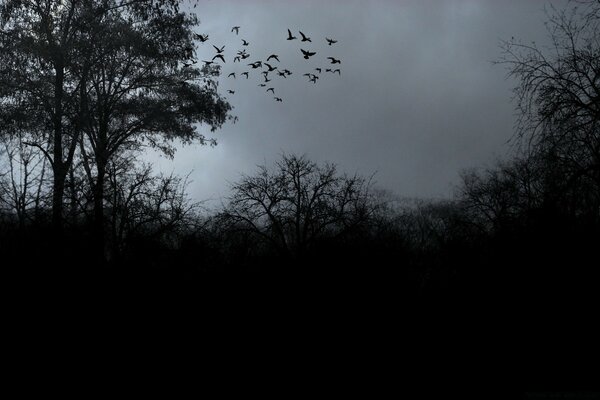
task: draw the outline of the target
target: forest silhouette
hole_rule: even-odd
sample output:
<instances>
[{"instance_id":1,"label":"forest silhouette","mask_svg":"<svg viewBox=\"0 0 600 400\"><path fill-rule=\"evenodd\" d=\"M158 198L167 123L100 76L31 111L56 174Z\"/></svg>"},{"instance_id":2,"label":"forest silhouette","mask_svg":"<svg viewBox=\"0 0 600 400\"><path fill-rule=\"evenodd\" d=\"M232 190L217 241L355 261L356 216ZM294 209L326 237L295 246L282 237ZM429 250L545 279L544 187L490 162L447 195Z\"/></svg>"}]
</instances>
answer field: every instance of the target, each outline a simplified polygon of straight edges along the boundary
<instances>
[{"instance_id":1,"label":"forest silhouette","mask_svg":"<svg viewBox=\"0 0 600 400\"><path fill-rule=\"evenodd\" d=\"M221 209L209 212L187 194L188 178L158 173L140 159L148 146L173 158L176 143L210 143L199 127L216 130L232 117L230 105L218 90L219 62L197 60L195 48L210 38L194 33L198 18L180 10L176 0L42 2L6 0L0 10L0 247L6 269L49 275L59 269L75 276L99 270L116 277L167 275L193 280L204 272L257 273L272 277L299 274L310 277L363 275L392 277L396 290L439 296L469 293L487 294L511 287L519 292L564 290L570 293L594 290L598 272L594 266L600 235L600 68L598 36L600 7L593 1L577 2L579 6L547 14L552 50L515 39L503 42L497 64L515 78L514 100L519 116L513 141L515 151L491 167L465 170L452 198L441 200L407 199L376 186L375 178L346 174L333 164L312 162L309 155L284 154L235 181ZM327 48L338 41L327 38Z\"/></svg>"}]
</instances>

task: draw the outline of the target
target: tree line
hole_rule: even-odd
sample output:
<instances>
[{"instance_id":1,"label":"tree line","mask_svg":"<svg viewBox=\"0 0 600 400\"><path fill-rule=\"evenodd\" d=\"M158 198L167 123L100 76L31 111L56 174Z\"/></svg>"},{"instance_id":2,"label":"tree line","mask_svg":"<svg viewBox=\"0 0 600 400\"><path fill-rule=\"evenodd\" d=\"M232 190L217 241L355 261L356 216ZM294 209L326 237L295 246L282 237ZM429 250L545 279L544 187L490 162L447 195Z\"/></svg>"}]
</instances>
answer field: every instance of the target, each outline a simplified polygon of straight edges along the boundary
<instances>
[{"instance_id":1,"label":"tree line","mask_svg":"<svg viewBox=\"0 0 600 400\"><path fill-rule=\"evenodd\" d=\"M596 273L586 260L594 256L600 234L600 82L599 3L590 1L576 2L579 7L551 11L547 19L550 48L514 39L502 43L502 55L498 61L516 81L514 94L519 117L512 155L487 168L466 169L453 197L443 200L407 199L377 188L372 177L345 174L332 164L317 164L304 155L284 154L272 165L262 165L232 185L230 196L220 209L209 213L186 195L187 178L158 174L137 159L146 145L171 155L176 142L208 142L197 128L198 122L216 130L229 117L230 107L216 91L217 69L182 67L183 61L194 60L194 18L179 11L177 1L9 1L3 4L0 44L0 128L2 142L0 188L1 244L5 253L37 260L44 252L27 253L23 247L43 246L43 238L52 237L45 251L58 255L65 262L87 259L79 253L92 254L94 262L137 271L166 270L184 274L209 271L329 274L368 273L394 274L406 289L440 292L495 287L517 281L526 286L545 282L580 283L583 276Z\"/></svg>"}]
</instances>

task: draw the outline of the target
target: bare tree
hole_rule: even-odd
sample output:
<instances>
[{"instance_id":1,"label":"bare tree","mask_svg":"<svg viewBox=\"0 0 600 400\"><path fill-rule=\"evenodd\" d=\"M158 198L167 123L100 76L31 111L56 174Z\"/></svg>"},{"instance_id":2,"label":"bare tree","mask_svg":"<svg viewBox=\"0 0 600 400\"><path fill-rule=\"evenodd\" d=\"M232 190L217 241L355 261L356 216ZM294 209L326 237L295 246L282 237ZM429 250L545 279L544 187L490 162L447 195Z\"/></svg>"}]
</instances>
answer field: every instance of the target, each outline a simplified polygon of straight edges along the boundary
<instances>
[{"instance_id":1,"label":"bare tree","mask_svg":"<svg viewBox=\"0 0 600 400\"><path fill-rule=\"evenodd\" d=\"M1 148L0 153L0 164L3 172L0 176L0 204L10 213L14 213L21 228L30 220L40 215L47 192L45 185L47 180L46 165L47 160L39 150L26 144L28 140L23 133L11 138L4 137L0 139Z\"/></svg>"},{"instance_id":2,"label":"bare tree","mask_svg":"<svg viewBox=\"0 0 600 400\"><path fill-rule=\"evenodd\" d=\"M319 165L308 160L305 156L284 155L273 170L264 165L258 167L258 172L251 176L244 176L239 183L232 185L233 195L229 198L229 202L222 214L222 218L236 229L245 231L258 236L274 247L282 254L300 259L310 247L319 239L327 237L339 237L366 222L373 212L370 193L371 180L356 175L350 176L339 174L335 165L331 164Z\"/></svg>"},{"instance_id":3,"label":"bare tree","mask_svg":"<svg viewBox=\"0 0 600 400\"><path fill-rule=\"evenodd\" d=\"M161 174L154 175L150 164L136 165L136 160L131 154L127 154L113 160L107 168L107 213L110 236L109 258L121 252L132 238L140 237L150 240L159 240L165 244L176 245L179 237L184 233L192 231L200 205L201 204L190 200L186 192L189 182L188 177L181 178L172 174L168 175Z\"/></svg>"},{"instance_id":4,"label":"bare tree","mask_svg":"<svg viewBox=\"0 0 600 400\"><path fill-rule=\"evenodd\" d=\"M520 113L517 136L527 152L559 166L563 174L560 179L566 181L561 190L572 190L583 182L591 189L592 202L600 204L600 24L599 14L600 2L582 1L571 4L584 3L584 7L572 7L566 10L551 9L546 23L550 44L546 47L513 39L502 44L503 55L499 62L509 67L509 74L519 81L514 90L517 108ZM597 205L593 210L597 217L598 211Z\"/></svg>"}]
</instances>

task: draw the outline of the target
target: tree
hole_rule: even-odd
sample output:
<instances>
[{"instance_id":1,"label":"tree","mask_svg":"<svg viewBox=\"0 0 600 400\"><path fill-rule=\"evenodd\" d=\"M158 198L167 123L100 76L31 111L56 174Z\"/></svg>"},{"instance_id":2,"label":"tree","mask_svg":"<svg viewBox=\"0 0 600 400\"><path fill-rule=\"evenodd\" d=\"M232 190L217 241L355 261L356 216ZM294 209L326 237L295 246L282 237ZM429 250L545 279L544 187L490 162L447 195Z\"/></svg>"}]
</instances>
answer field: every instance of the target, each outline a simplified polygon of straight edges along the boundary
<instances>
[{"instance_id":1,"label":"tree","mask_svg":"<svg viewBox=\"0 0 600 400\"><path fill-rule=\"evenodd\" d=\"M211 79L220 72L217 68L197 68L193 66L198 61L194 59L194 34L192 29L197 23L197 19L173 9L150 18L124 7L104 12L104 18L95 31L101 33L102 40L94 46L91 56L94 61L88 69L80 67L83 75L79 78L87 82L84 99L86 119L83 129L87 145L81 145L82 156L88 163L87 172L94 191L95 224L97 232L95 240L101 250L104 246L104 200L106 170L112 158L122 150L139 149L144 142L172 156L174 150L171 144L176 139L184 143L198 142L204 144L209 142L197 128L197 124L207 123L214 132L225 121L231 108L217 93L215 80Z\"/></svg>"},{"instance_id":2,"label":"tree","mask_svg":"<svg viewBox=\"0 0 600 400\"><path fill-rule=\"evenodd\" d=\"M502 44L503 55L499 62L508 66L510 75L519 81L514 91L520 116L517 135L528 154L560 168L562 175L556 182L564 181L557 188L556 197L567 196L574 200L579 196L574 192L583 185L591 190L586 191L591 215L598 219L600 200L600 55L600 2L578 1L584 4L583 8L573 7L569 10L560 11L553 9L546 24L551 46L543 47L533 43L529 44L513 39Z\"/></svg>"},{"instance_id":3,"label":"tree","mask_svg":"<svg viewBox=\"0 0 600 400\"><path fill-rule=\"evenodd\" d=\"M94 195L96 242L101 253L104 247L104 194L106 169L112 157L123 149L138 148L144 141L170 154L174 151L171 142L177 138L185 143L195 141L206 143L205 137L196 130L196 123L207 123L214 130L224 122L231 107L219 97L212 77L218 75L218 69L191 67L198 61L194 59L194 34L192 29L198 22L196 17L179 11L179 0L9 0L1 7L0 60L0 123L4 134L20 131L36 133L36 140L28 144L39 148L47 156L53 172L53 222L57 230L61 230L64 204L65 185L78 148Z\"/></svg>"},{"instance_id":4,"label":"tree","mask_svg":"<svg viewBox=\"0 0 600 400\"><path fill-rule=\"evenodd\" d=\"M308 160L305 156L284 155L271 171L266 165L258 166L258 172L252 176L243 176L240 182L232 186L233 193L221 216L222 220L235 229L251 233L261 238L283 255L300 260L319 239L340 237L367 222L374 209L370 194L371 181L356 175L350 176L339 174L335 165L331 164L319 165Z\"/></svg>"}]
</instances>

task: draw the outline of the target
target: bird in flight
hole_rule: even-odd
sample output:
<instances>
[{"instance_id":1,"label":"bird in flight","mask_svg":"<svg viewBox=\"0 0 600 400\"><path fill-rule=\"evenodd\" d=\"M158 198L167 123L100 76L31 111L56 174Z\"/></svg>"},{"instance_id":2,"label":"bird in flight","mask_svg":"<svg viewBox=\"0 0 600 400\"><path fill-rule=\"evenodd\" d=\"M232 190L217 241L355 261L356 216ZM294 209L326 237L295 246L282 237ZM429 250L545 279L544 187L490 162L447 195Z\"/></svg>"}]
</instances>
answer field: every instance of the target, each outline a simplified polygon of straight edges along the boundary
<instances>
[{"instance_id":1,"label":"bird in flight","mask_svg":"<svg viewBox=\"0 0 600 400\"><path fill-rule=\"evenodd\" d=\"M319 74L320 72L321 74L322 70L321 68L315 68L316 72L317 70Z\"/></svg>"},{"instance_id":2,"label":"bird in flight","mask_svg":"<svg viewBox=\"0 0 600 400\"><path fill-rule=\"evenodd\" d=\"M265 62L265 63L263 64L267 66L269 70L267 71L270 72L276 70L277 68L272 66L269 64Z\"/></svg>"},{"instance_id":3,"label":"bird in flight","mask_svg":"<svg viewBox=\"0 0 600 400\"><path fill-rule=\"evenodd\" d=\"M265 91L269 92L270 90L274 95L274 88L272 87L270 88L269 88Z\"/></svg>"},{"instance_id":4,"label":"bird in flight","mask_svg":"<svg viewBox=\"0 0 600 400\"><path fill-rule=\"evenodd\" d=\"M218 46L213 45L213 46L219 54L223 52L224 50L225 45L224 45L220 48L216 47Z\"/></svg>"},{"instance_id":5,"label":"bird in flight","mask_svg":"<svg viewBox=\"0 0 600 400\"><path fill-rule=\"evenodd\" d=\"M233 60L234 64L237 60L237 62L241 62L241 60L240 56L236 56L235 58L234 56L234 62Z\"/></svg>"},{"instance_id":6,"label":"bird in flight","mask_svg":"<svg viewBox=\"0 0 600 400\"><path fill-rule=\"evenodd\" d=\"M233 28L232 26L231 32L234 32L235 30L236 35L239 34L239 30L240 26L234 26Z\"/></svg>"},{"instance_id":7,"label":"bird in flight","mask_svg":"<svg viewBox=\"0 0 600 400\"><path fill-rule=\"evenodd\" d=\"M339 64L342 62L338 59L333 58L335 57L326 57L331 60L331 64Z\"/></svg>"},{"instance_id":8,"label":"bird in flight","mask_svg":"<svg viewBox=\"0 0 600 400\"><path fill-rule=\"evenodd\" d=\"M245 39L242 39L243 45L244 46L248 46L249 45L249 41L248 43Z\"/></svg>"},{"instance_id":9,"label":"bird in flight","mask_svg":"<svg viewBox=\"0 0 600 400\"><path fill-rule=\"evenodd\" d=\"M249 76L249 72L244 72L240 75L245 75L246 77L247 80Z\"/></svg>"},{"instance_id":10,"label":"bird in flight","mask_svg":"<svg viewBox=\"0 0 600 400\"><path fill-rule=\"evenodd\" d=\"M309 59L309 57L313 56L317 53L315 52L306 51L302 49L301 50L302 54L303 53L305 59Z\"/></svg>"},{"instance_id":11,"label":"bird in flight","mask_svg":"<svg viewBox=\"0 0 600 400\"><path fill-rule=\"evenodd\" d=\"M209 37L207 34L201 35L203 34L194 34L194 38L202 43L207 41Z\"/></svg>"},{"instance_id":12,"label":"bird in flight","mask_svg":"<svg viewBox=\"0 0 600 400\"><path fill-rule=\"evenodd\" d=\"M283 71L286 75L290 75L293 73L287 69L284 69Z\"/></svg>"},{"instance_id":13,"label":"bird in flight","mask_svg":"<svg viewBox=\"0 0 600 400\"><path fill-rule=\"evenodd\" d=\"M278 102L282 102L282 99L278 97L274 97L274 99Z\"/></svg>"},{"instance_id":14,"label":"bird in flight","mask_svg":"<svg viewBox=\"0 0 600 400\"><path fill-rule=\"evenodd\" d=\"M233 94L235 94L235 91L231 90L228 90L228 93Z\"/></svg>"},{"instance_id":15,"label":"bird in flight","mask_svg":"<svg viewBox=\"0 0 600 400\"><path fill-rule=\"evenodd\" d=\"M340 69L336 69L332 71L332 73L336 73L337 71L338 75L341 75L341 73Z\"/></svg>"},{"instance_id":16,"label":"bird in flight","mask_svg":"<svg viewBox=\"0 0 600 400\"><path fill-rule=\"evenodd\" d=\"M233 72L229 74L228 77L234 76L233 77L235 80L236 76L235 72Z\"/></svg>"},{"instance_id":17,"label":"bird in flight","mask_svg":"<svg viewBox=\"0 0 600 400\"><path fill-rule=\"evenodd\" d=\"M278 59L278 55L274 54L270 55L267 59L268 62L269 60L270 62L271 58L273 58L279 62L281 61Z\"/></svg>"},{"instance_id":18,"label":"bird in flight","mask_svg":"<svg viewBox=\"0 0 600 400\"><path fill-rule=\"evenodd\" d=\"M283 77L286 78L287 78L287 74L283 71L278 71L277 73L278 75Z\"/></svg>"},{"instance_id":19,"label":"bird in flight","mask_svg":"<svg viewBox=\"0 0 600 400\"><path fill-rule=\"evenodd\" d=\"M208 66L214 63L214 61L208 61L202 60L202 62L204 62L206 66Z\"/></svg>"},{"instance_id":20,"label":"bird in flight","mask_svg":"<svg viewBox=\"0 0 600 400\"><path fill-rule=\"evenodd\" d=\"M248 64L246 65L253 67L251 68L256 69L262 66L262 63L260 61L256 61L258 62Z\"/></svg>"},{"instance_id":21,"label":"bird in flight","mask_svg":"<svg viewBox=\"0 0 600 400\"><path fill-rule=\"evenodd\" d=\"M326 40L330 46L335 43L337 43L337 40L330 39L326 37Z\"/></svg>"},{"instance_id":22,"label":"bird in flight","mask_svg":"<svg viewBox=\"0 0 600 400\"><path fill-rule=\"evenodd\" d=\"M302 40L300 41L304 42L309 41L307 42L312 42L310 38L305 36L301 31L298 32L301 34L302 38Z\"/></svg>"},{"instance_id":23,"label":"bird in flight","mask_svg":"<svg viewBox=\"0 0 600 400\"><path fill-rule=\"evenodd\" d=\"M326 72L332 72L332 70L328 68L327 67Z\"/></svg>"},{"instance_id":24,"label":"bird in flight","mask_svg":"<svg viewBox=\"0 0 600 400\"><path fill-rule=\"evenodd\" d=\"M223 55L222 54L218 54L216 55L212 58L213 62L215 58L218 58L222 60L224 64L225 62L225 60Z\"/></svg>"},{"instance_id":25,"label":"bird in flight","mask_svg":"<svg viewBox=\"0 0 600 400\"><path fill-rule=\"evenodd\" d=\"M288 36L287 40L291 40L298 39L294 36L292 36L292 34L289 28L288 30Z\"/></svg>"},{"instance_id":26,"label":"bird in flight","mask_svg":"<svg viewBox=\"0 0 600 400\"><path fill-rule=\"evenodd\" d=\"M262 83L257 85L260 87L266 87L266 84L264 83Z\"/></svg>"}]
</instances>

